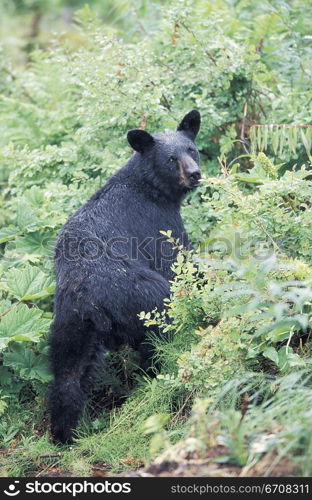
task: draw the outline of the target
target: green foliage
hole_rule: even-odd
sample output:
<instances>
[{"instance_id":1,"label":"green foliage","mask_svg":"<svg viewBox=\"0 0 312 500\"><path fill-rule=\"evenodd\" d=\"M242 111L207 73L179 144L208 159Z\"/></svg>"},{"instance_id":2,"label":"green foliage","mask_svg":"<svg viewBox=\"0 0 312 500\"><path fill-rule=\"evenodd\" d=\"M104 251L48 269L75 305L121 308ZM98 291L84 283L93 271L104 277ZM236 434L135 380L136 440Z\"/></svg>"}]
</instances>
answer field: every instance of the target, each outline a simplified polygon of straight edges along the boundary
<instances>
[{"instance_id":1,"label":"green foliage","mask_svg":"<svg viewBox=\"0 0 312 500\"><path fill-rule=\"evenodd\" d=\"M311 404L311 380L310 371L299 371L285 376L273 379L262 374L250 373L231 379L221 387L217 396L213 398L203 398L195 400L184 437L176 443L166 448L156 462L161 462L190 459L195 463L202 459L207 460L206 456L208 449L216 450L222 448L222 454L214 458L214 462L224 464L228 463L241 466L246 475L274 475L275 468L283 458L288 465L287 474L301 470L303 475L311 476L311 437L307 430L309 423ZM173 434L169 432L164 436L168 439ZM295 460L292 464L289 458L295 456Z\"/></svg>"},{"instance_id":2,"label":"green foliage","mask_svg":"<svg viewBox=\"0 0 312 500\"><path fill-rule=\"evenodd\" d=\"M294 125L290 126L284 125L280 126L272 124L274 125L252 126L250 130L251 151L268 151L270 146L274 155L283 158L287 157L291 153L296 157L298 149L304 148L308 159L311 161L312 137L312 125Z\"/></svg>"},{"instance_id":3,"label":"green foliage","mask_svg":"<svg viewBox=\"0 0 312 500\"><path fill-rule=\"evenodd\" d=\"M159 432L165 424L170 433L174 431L176 424L172 421L168 422L173 403L180 404L179 392L174 390L168 390L164 394L162 385L155 379L151 380L146 379L144 384L135 389L131 395L119 410L112 411L110 415L106 415L103 431L90 437L90 429L85 433L80 427L80 438L75 448L64 455L63 465L72 472L76 472L76 467L83 462L85 471L94 462L103 461L110 464L114 472L124 469L130 469L138 466L143 460L147 460L158 452L159 448L169 444L163 431L164 440L160 438ZM150 448L150 433L158 437ZM148 418L155 413L159 413L158 415L149 419Z\"/></svg>"},{"instance_id":4,"label":"green foliage","mask_svg":"<svg viewBox=\"0 0 312 500\"><path fill-rule=\"evenodd\" d=\"M209 179L205 182L207 189L201 193L201 204L197 207L199 220L204 213L211 214L211 221L207 229L207 240L201 236L199 251L189 256L181 253L174 268L177 276L171 288L173 294L166 312L173 320L167 327L165 315L141 316L148 326L156 322L165 330L173 330L176 335L190 336L192 347L178 356L178 381L190 389L206 388L213 392L223 380L228 380L237 372L252 365L261 369L263 357L272 361L282 373L296 367L303 367L311 362L307 357L311 347L306 346L306 357L303 346L298 345L298 337L310 330L312 289L311 249L308 243L311 224L311 211L307 209L308 195L311 188L304 171L288 173L278 180L271 180L264 169L262 173L256 163L257 173L262 182L251 191L246 191L241 177L235 175L222 179ZM172 373L162 377L169 383L178 383ZM199 278L194 263L198 265L201 273ZM194 332L199 340L196 344ZM198 230L195 222L194 231Z\"/></svg>"},{"instance_id":5,"label":"green foliage","mask_svg":"<svg viewBox=\"0 0 312 500\"><path fill-rule=\"evenodd\" d=\"M51 378L48 370L46 353L44 350L41 355L36 356L31 348L26 348L21 344L16 344L11 346L10 350L4 354L3 361L4 366L12 368L22 379L31 380L38 380L44 382L48 382Z\"/></svg>"},{"instance_id":6,"label":"green foliage","mask_svg":"<svg viewBox=\"0 0 312 500\"><path fill-rule=\"evenodd\" d=\"M29 342L34 341L38 341L42 332L46 330L50 322L49 319L44 319L42 311L36 308L30 308L25 305L18 305L12 308L1 318L0 330L1 348L5 347L9 342L16 341L24 341Z\"/></svg>"},{"instance_id":7,"label":"green foliage","mask_svg":"<svg viewBox=\"0 0 312 500\"><path fill-rule=\"evenodd\" d=\"M7 403L6 400L7 396L3 396L0 392L0 416L4 413L7 407Z\"/></svg>"},{"instance_id":8,"label":"green foliage","mask_svg":"<svg viewBox=\"0 0 312 500\"><path fill-rule=\"evenodd\" d=\"M16 298L21 301L27 301L45 297L51 295L54 290L53 284L51 284L52 279L46 275L39 269L39 270L34 266L27 265L23 270L12 268L7 274L7 285L10 293Z\"/></svg>"},{"instance_id":9,"label":"green foliage","mask_svg":"<svg viewBox=\"0 0 312 500\"><path fill-rule=\"evenodd\" d=\"M175 265L176 277L171 287L172 295L166 311L171 320L168 327L165 314L140 314L147 326L157 323L162 330L174 332L171 345L155 342L162 368L158 378L166 390L171 389L184 391L189 403L196 395L211 405L211 421L220 420L216 432L219 436L213 444L208 438L204 447L202 440L209 427L206 416L201 415L195 426L201 438L193 438L194 429L177 445L169 446L162 456L163 460L187 450L196 455L206 453L210 446L221 444L227 448L229 454L221 459L248 467L261 460L264 454L275 453L274 467L284 455L281 443L285 441L288 452L296 454L298 449L309 456L309 441L306 437L310 401L304 401L304 394L309 394L310 384L305 377L299 385L300 369L310 373L312 359L311 354L312 276L310 240L311 212L308 198L311 187L307 171L287 172L277 180L278 169L261 153L254 158L255 164L246 177L235 173L224 178L204 180L196 215L191 204L185 207L185 212L194 241L198 238L199 249L190 253L181 252ZM291 380L294 399L284 423L282 415L287 396L286 387ZM240 407L242 402L234 395L239 383L241 398L246 394L251 398L249 410L246 414ZM261 383L261 389L249 381L263 373L268 374ZM283 429L277 433L269 418L277 418ZM206 217L205 233L199 233L197 224L204 220L204 213ZM158 435L161 442L166 442L171 437L159 430ZM257 398L262 399L268 391L271 396L258 408ZM231 396L227 391L233 380L237 380L237 385ZM300 430L291 420L297 412L301 425ZM306 472L311 470L307 465L307 458L299 462ZM264 414L267 429L272 429L272 435L261 423ZM250 186L249 176L258 180ZM220 402L221 408L217 412L216 407Z\"/></svg>"}]
</instances>

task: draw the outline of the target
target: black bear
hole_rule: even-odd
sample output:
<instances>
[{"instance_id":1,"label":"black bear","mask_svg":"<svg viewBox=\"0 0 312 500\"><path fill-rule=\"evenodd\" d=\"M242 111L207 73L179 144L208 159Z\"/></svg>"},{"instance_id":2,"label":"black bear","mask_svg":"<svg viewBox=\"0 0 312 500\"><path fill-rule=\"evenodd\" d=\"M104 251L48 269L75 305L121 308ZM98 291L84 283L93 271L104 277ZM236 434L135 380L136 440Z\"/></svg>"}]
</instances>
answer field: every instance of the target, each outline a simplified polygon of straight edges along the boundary
<instances>
[{"instance_id":1,"label":"black bear","mask_svg":"<svg viewBox=\"0 0 312 500\"><path fill-rule=\"evenodd\" d=\"M137 316L142 311L149 311L155 308L163 309L163 301L170 293L169 281L173 276L171 268L176 256L176 250L160 232L171 230L174 239L178 239L187 248L189 244L180 214L180 204L185 194L200 183L199 154L194 142L200 127L200 113L194 109L185 116L175 132L161 133L152 135L140 129L130 130L127 135L128 140L135 152L126 165L114 174L101 189L92 196L88 202L69 218L59 234L55 252L56 289L55 302L55 316L49 340L51 366L54 377L50 390L49 401L52 435L55 442L70 443L83 409L86 398L91 387L93 367L101 349L113 349L125 342L139 349L147 330Z\"/></svg>"}]
</instances>

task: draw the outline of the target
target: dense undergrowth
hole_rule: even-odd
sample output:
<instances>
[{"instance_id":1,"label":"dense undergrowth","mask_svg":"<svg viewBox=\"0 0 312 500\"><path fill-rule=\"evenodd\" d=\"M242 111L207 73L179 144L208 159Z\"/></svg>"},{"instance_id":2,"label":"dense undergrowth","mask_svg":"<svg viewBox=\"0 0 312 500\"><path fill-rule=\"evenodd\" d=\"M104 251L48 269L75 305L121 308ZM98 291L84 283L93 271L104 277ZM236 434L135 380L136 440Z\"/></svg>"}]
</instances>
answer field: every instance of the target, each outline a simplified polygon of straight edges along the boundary
<instances>
[{"instance_id":1,"label":"dense undergrowth","mask_svg":"<svg viewBox=\"0 0 312 500\"><path fill-rule=\"evenodd\" d=\"M311 41L309 37L309 7L301 1L239 2L178 1L157 3L146 10L142 7L137 21L131 16L132 33L125 33L127 11L120 7L116 24L105 24L86 7L76 14L76 23L52 40L39 33L23 49L28 62L20 54L14 58L5 43L0 69L0 151L2 202L0 239L2 256L0 294L0 440L3 451L2 475L26 475L59 470L79 475L90 475L95 463L104 463L114 472L137 467L152 460L206 457L212 447L223 446L222 462L236 464L248 471L267 456L262 474L271 474L280 460L287 457L299 474L312 475L311 306L312 295L311 204L311 128L301 125L309 125ZM81 437L71 449L50 444L45 399L49 377L46 340L52 316L54 283L52 258L55 236L69 214L79 207L132 154L125 141L126 130L140 126L153 132L175 127L180 118L194 106L201 111L203 124L198 140L204 177L201 187L184 201L183 216L194 247L191 253L181 252L174 268L176 276L167 306L170 324L156 311L141 312L142 322L159 326L159 336L149 338L155 345L156 378L151 379L137 369L134 353L126 347L105 359L105 369L100 370L98 385L78 431ZM262 128L251 134L253 124L279 124ZM16 19L32 11L14 12Z\"/></svg>"}]
</instances>

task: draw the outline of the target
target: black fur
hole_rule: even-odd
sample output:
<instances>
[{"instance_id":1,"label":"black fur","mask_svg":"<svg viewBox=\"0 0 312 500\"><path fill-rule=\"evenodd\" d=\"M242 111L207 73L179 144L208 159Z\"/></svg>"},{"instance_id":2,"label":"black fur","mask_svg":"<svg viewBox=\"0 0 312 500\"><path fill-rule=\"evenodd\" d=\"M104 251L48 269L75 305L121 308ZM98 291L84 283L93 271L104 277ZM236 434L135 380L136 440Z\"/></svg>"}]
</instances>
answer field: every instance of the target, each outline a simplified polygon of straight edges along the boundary
<instances>
[{"instance_id":1,"label":"black fur","mask_svg":"<svg viewBox=\"0 0 312 500\"><path fill-rule=\"evenodd\" d=\"M126 342L139 349L146 333L143 324L138 318L138 313L156 308L163 310L163 299L169 296L169 282L173 277L171 267L177 252L159 231L171 230L173 237L188 247L188 241L180 214L180 204L186 192L197 185L200 177L198 151L193 142L200 127L200 115L195 109L184 117L176 132L151 135L141 130L133 130L128 133L128 141L137 151L125 165L66 222L59 235L55 255L55 266L57 285L55 300L55 317L50 336L50 357L54 380L51 386L49 401L53 439L64 443L72 440L73 431L77 425L87 396L92 384L92 371L101 348L112 349Z\"/></svg>"}]
</instances>

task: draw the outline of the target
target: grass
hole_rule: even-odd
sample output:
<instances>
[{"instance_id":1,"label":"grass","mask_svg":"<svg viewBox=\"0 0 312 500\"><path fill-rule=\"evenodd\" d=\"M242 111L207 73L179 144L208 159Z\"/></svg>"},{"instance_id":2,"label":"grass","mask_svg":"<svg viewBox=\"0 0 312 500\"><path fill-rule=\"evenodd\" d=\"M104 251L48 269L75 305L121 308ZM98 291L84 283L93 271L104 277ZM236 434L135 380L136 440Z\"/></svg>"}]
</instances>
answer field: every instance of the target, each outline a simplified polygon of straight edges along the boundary
<instances>
[{"instance_id":1,"label":"grass","mask_svg":"<svg viewBox=\"0 0 312 500\"><path fill-rule=\"evenodd\" d=\"M294 470L305 476L312 475L312 439L310 429L312 414L311 376L308 369L294 371L282 377L272 373L259 372L243 373L238 377L220 383L219 391L199 390L186 390L182 384L167 384L165 379L149 378L136 369L132 351L121 350L118 357L115 353L106 365L105 377L100 377L101 383L79 426L77 440L73 446L55 446L50 442L44 392L34 399L23 397L23 404L18 403L13 398L0 423L0 435L3 452L0 456L0 474L19 477L35 475L63 474L85 477L92 476L98 463L102 472L113 474L147 465L154 459L179 461L181 457L210 459L211 450L221 448L219 461L240 467L248 473L261 463L261 475L272 475L279 465L287 461L285 473ZM158 357L162 362L162 373L175 373L178 355L185 349L184 335L178 333L170 341L156 342ZM155 425L157 418L152 421L152 432L146 433L146 421L155 415L166 416L162 425ZM111 396L118 394L119 400Z\"/></svg>"},{"instance_id":2,"label":"grass","mask_svg":"<svg viewBox=\"0 0 312 500\"><path fill-rule=\"evenodd\" d=\"M131 350L123 350L106 360L106 366L98 388L79 426L77 440L73 446L55 446L50 442L44 392L35 398L25 397L29 393L24 391L23 401L19 403L13 398L0 423L0 435L3 452L0 456L0 475L16 477L56 474L91 477L98 464L102 474L114 474L148 465L156 456L158 463L162 460L178 461L183 457L187 460L200 457L208 460L213 449L220 455L212 459L240 467L248 473L261 464L261 475L273 475L279 464L283 464L286 475L294 470L304 476L312 475L312 440L310 430L312 411L311 377L309 370L295 371L282 377L270 372L242 372L239 377L221 381L218 390L206 389L186 390L183 384L167 384L165 379L150 378L138 371ZM185 332L174 335L171 340L156 341L157 358L161 363L161 374L174 374L177 369L177 359L194 336L185 340ZM156 415L165 417L163 425L154 425L158 420L154 417L151 433L146 432L146 421Z\"/></svg>"},{"instance_id":3,"label":"grass","mask_svg":"<svg viewBox=\"0 0 312 500\"><path fill-rule=\"evenodd\" d=\"M121 406L110 411L105 410L92 421L86 411L78 430L79 438L73 446L56 446L51 443L47 428L43 434L41 428L42 412L33 412L33 421L30 420L31 409L25 408L21 417L20 407L10 406L6 413L10 416L11 427L16 428L16 439L12 440L10 434L2 442L7 451L2 467L6 474L13 476L27 476L57 467L63 472L79 476L90 476L93 464L100 462L106 464L111 473L117 473L128 469L132 469L147 463L150 459L150 437L144 433L143 426L147 418L154 414L173 412L173 406L180 407L179 397L171 391L163 391L162 385L155 379L141 378L139 385L133 389L128 398ZM168 426L171 431L179 426L180 422L176 421ZM21 421L25 422L22 426Z\"/></svg>"},{"instance_id":4,"label":"grass","mask_svg":"<svg viewBox=\"0 0 312 500\"><path fill-rule=\"evenodd\" d=\"M1 455L1 475L18 476L43 475L55 472L77 476L91 476L95 465L99 463L111 474L147 465L153 457L150 444L152 439L144 431L144 423L153 414L170 414L170 419L164 430L155 431L165 435L165 441L170 444L164 449L161 460L179 460L182 455L189 458L208 457L210 447L222 446L221 462L237 465L250 472L259 463L264 464L261 476L274 474L277 466L287 460L289 470L295 469L303 476L312 476L312 438L310 430L312 410L311 376L305 371L274 379L264 374L246 374L245 378L228 382L213 401L208 398L197 398L190 419L177 410L183 406L183 399L172 392L163 390L163 385L155 379L141 380L141 384L133 390L129 397L121 407L110 412L105 411L101 418L101 429L97 430L91 420L85 417L79 429L79 439L72 447L56 446L50 443L48 432L40 433L37 426L39 419L30 426L29 421L29 412L24 409L24 414L10 412L11 425L25 421L24 430L11 441L6 454Z\"/></svg>"}]
</instances>

